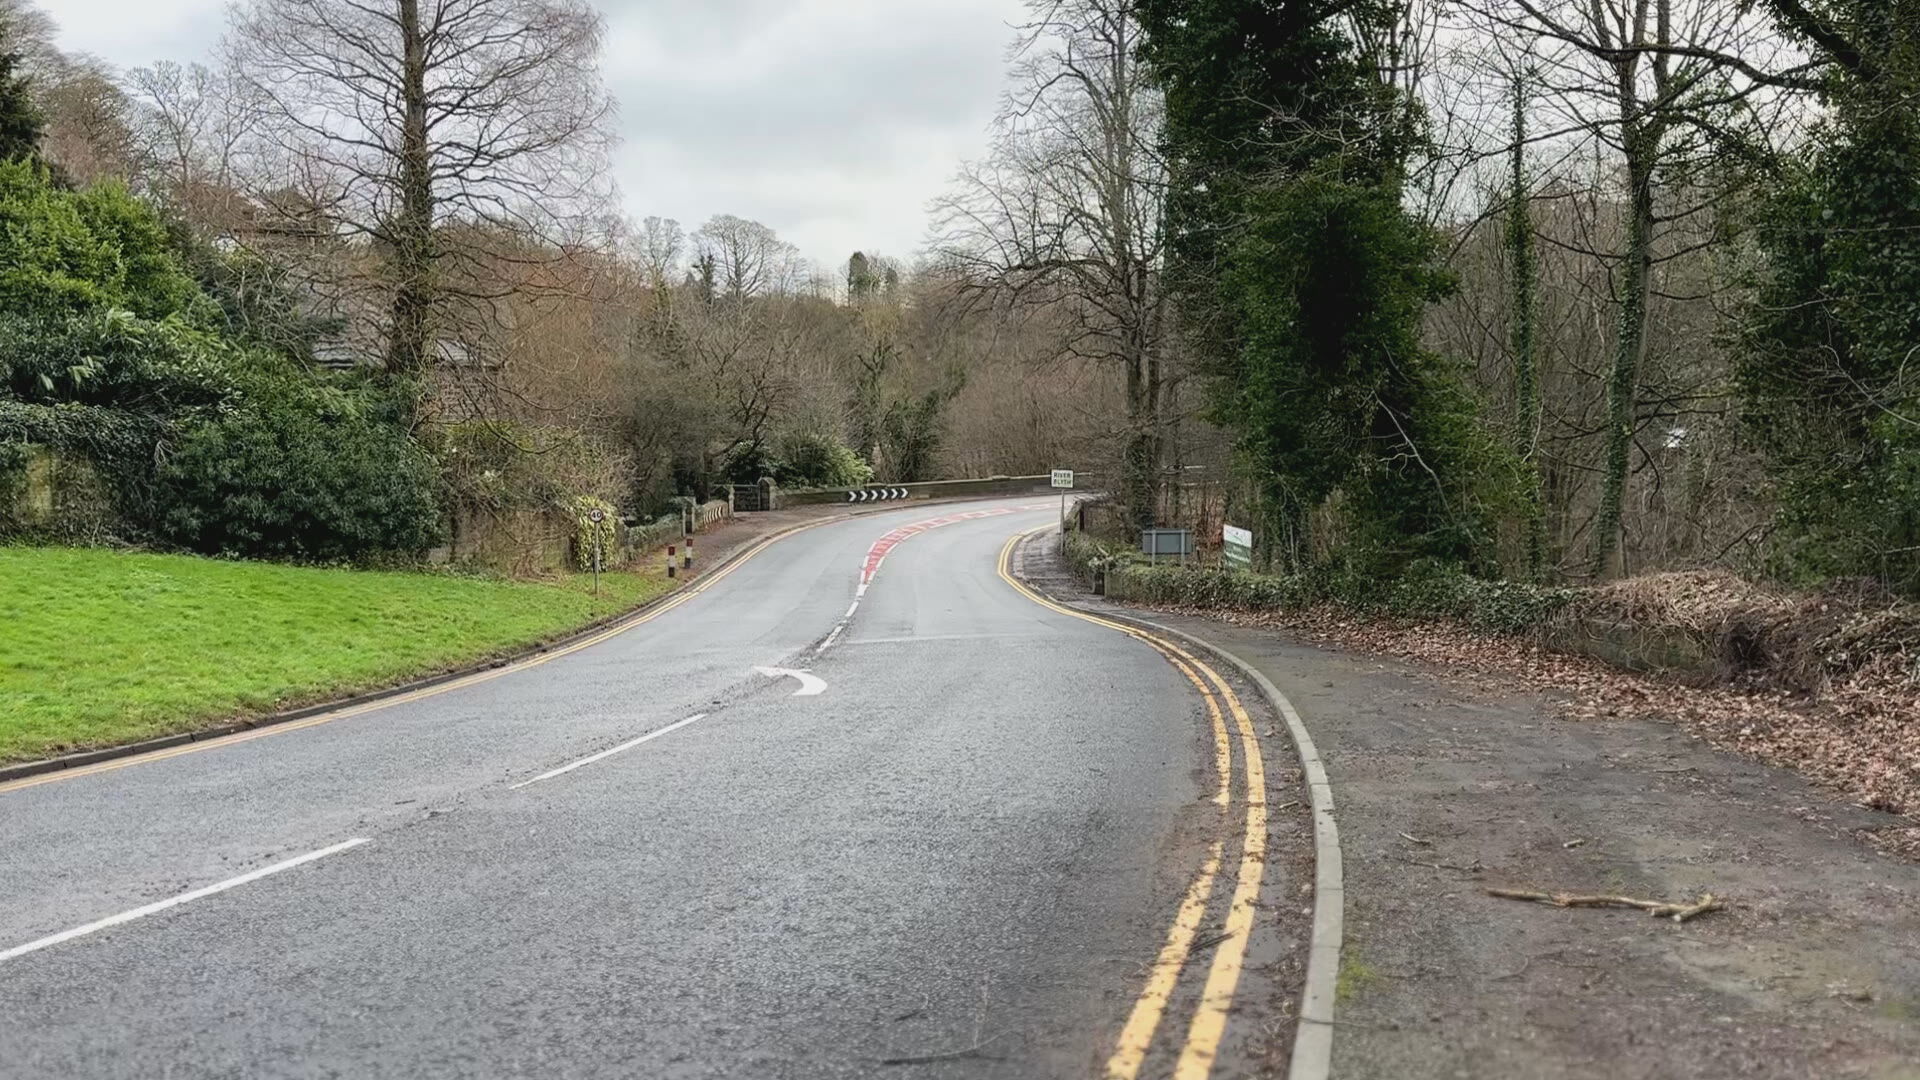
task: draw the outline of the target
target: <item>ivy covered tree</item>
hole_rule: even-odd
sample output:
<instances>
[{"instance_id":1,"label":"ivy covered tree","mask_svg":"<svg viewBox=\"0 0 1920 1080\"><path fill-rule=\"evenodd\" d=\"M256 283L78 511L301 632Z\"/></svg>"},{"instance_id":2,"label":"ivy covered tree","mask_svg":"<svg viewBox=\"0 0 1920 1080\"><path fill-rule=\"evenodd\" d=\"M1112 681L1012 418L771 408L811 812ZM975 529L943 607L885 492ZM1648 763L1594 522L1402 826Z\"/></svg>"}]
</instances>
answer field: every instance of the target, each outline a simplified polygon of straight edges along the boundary
<instances>
[{"instance_id":1,"label":"ivy covered tree","mask_svg":"<svg viewBox=\"0 0 1920 1080\"><path fill-rule=\"evenodd\" d=\"M1382 74L1392 63L1368 42L1389 41L1402 9L1393 3L1353 5L1335 0L1143 0L1146 56L1166 96L1165 144L1172 185L1167 202L1172 251L1169 273L1191 339L1213 379L1215 418L1235 433L1243 462L1260 492L1270 551L1289 564L1307 559L1309 514L1331 503L1340 509L1350 562L1386 569L1421 556L1464 562L1477 555L1485 531L1467 491L1481 445L1458 373L1418 342L1420 314L1446 288L1432 235L1401 208L1405 163L1419 136L1418 111Z\"/></svg>"},{"instance_id":2,"label":"ivy covered tree","mask_svg":"<svg viewBox=\"0 0 1920 1080\"><path fill-rule=\"evenodd\" d=\"M1781 509L1777 570L1795 579L1867 574L1906 592L1920 592L1920 106L1920 4L1912 0L1859 0L1840 6L1845 36L1831 26L1810 41L1837 61L1830 77L1831 114L1805 158L1790 162L1759 216L1756 238L1764 257L1744 326L1740 372L1750 428L1769 456Z\"/></svg>"}]
</instances>

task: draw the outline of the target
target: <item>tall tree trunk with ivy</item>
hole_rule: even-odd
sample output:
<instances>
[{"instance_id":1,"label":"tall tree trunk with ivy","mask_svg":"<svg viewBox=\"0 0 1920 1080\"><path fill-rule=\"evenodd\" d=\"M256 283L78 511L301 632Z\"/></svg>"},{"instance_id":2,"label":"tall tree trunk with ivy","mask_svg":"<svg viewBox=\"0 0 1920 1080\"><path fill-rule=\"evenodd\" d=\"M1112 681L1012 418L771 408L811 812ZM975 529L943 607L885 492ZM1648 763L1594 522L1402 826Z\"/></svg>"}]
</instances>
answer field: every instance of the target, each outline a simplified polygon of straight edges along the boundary
<instances>
[{"instance_id":1,"label":"tall tree trunk with ivy","mask_svg":"<svg viewBox=\"0 0 1920 1080\"><path fill-rule=\"evenodd\" d=\"M1623 258L1615 351L1607 382L1606 438L1602 492L1593 527L1592 574L1604 578L1621 569L1622 512L1634 434L1638 378L1646 347L1646 322L1651 291L1652 239L1654 228L1652 138L1649 121L1626 115L1622 127L1629 184L1626 247ZM1623 112L1629 108L1623 97Z\"/></svg>"},{"instance_id":2,"label":"tall tree trunk with ivy","mask_svg":"<svg viewBox=\"0 0 1920 1080\"><path fill-rule=\"evenodd\" d=\"M1523 466L1526 573L1537 581L1543 574L1546 555L1546 524L1538 457L1541 416L1536 340L1537 310L1535 300L1537 265L1525 170L1526 120L1525 74L1516 72L1513 81L1513 102L1510 203L1507 226L1507 241L1512 293L1511 344L1513 355L1519 453Z\"/></svg>"},{"instance_id":3,"label":"tall tree trunk with ivy","mask_svg":"<svg viewBox=\"0 0 1920 1080\"><path fill-rule=\"evenodd\" d=\"M1160 456L1160 374L1157 359L1150 354L1143 337L1137 335L1126 343L1127 356L1125 385L1127 434L1123 450L1122 502L1129 521L1138 529L1152 528L1158 520L1158 472Z\"/></svg>"},{"instance_id":4,"label":"tall tree trunk with ivy","mask_svg":"<svg viewBox=\"0 0 1920 1080\"><path fill-rule=\"evenodd\" d=\"M399 203L393 227L392 271L395 279L387 362L389 375L398 378L416 378L427 370L431 354L431 319L436 303L433 281L434 260L432 163L428 140L426 43L417 0L399 0L399 18L402 49L400 100L402 108L398 170Z\"/></svg>"}]
</instances>

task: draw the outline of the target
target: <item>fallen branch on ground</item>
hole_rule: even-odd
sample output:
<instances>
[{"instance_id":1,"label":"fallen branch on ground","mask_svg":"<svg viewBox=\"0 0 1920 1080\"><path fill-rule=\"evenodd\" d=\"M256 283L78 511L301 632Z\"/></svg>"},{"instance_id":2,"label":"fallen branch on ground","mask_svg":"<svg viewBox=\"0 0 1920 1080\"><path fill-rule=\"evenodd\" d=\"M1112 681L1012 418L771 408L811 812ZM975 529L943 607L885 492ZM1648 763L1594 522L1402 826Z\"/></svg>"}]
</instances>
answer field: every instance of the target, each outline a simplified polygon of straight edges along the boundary
<instances>
[{"instance_id":1,"label":"fallen branch on ground","mask_svg":"<svg viewBox=\"0 0 1920 1080\"><path fill-rule=\"evenodd\" d=\"M1711 893L1702 894L1698 900L1690 904L1679 904L1611 895L1582 895L1567 893L1550 893L1531 890L1488 888L1486 893L1495 897L1543 903L1561 907L1629 907L1641 909L1656 917L1669 917L1676 922L1683 922L1710 911L1721 910L1725 904Z\"/></svg>"},{"instance_id":2,"label":"fallen branch on ground","mask_svg":"<svg viewBox=\"0 0 1920 1080\"><path fill-rule=\"evenodd\" d=\"M1198 937L1189 947L1189 954L1195 954L1211 948L1230 938L1232 934L1227 931Z\"/></svg>"},{"instance_id":3,"label":"fallen branch on ground","mask_svg":"<svg viewBox=\"0 0 1920 1080\"><path fill-rule=\"evenodd\" d=\"M1472 864L1463 865L1455 863L1443 863L1407 858L1403 860L1409 864L1439 870L1448 870L1471 874L1478 874L1486 868L1477 858Z\"/></svg>"}]
</instances>

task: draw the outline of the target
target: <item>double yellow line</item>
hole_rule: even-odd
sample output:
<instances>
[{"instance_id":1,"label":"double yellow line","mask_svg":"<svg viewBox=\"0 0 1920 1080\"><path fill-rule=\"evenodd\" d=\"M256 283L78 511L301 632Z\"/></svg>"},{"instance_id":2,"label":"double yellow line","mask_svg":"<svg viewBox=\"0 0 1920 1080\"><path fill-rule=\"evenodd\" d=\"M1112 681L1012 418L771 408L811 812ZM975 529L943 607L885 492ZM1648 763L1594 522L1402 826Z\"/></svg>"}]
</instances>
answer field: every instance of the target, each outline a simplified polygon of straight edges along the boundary
<instances>
[{"instance_id":1,"label":"double yellow line","mask_svg":"<svg viewBox=\"0 0 1920 1080\"><path fill-rule=\"evenodd\" d=\"M656 619L687 602L727 577L754 556L786 536L841 519L829 518L783 530L766 537L727 562L724 566L653 606L590 635L525 659L407 692L297 720L93 764L32 776L0 784L0 794L163 760L309 728L462 689L510 674L533 668L590 647Z\"/></svg>"},{"instance_id":2,"label":"double yellow line","mask_svg":"<svg viewBox=\"0 0 1920 1080\"><path fill-rule=\"evenodd\" d=\"M1124 633L1152 647L1197 688L1205 703L1214 735L1218 787L1213 800L1225 816L1231 803L1233 744L1220 705L1231 716L1243 759L1245 822L1234 890L1212 963L1172 1074L1173 1080L1202 1080L1210 1075L1244 965L1265 868L1267 828L1264 763L1251 717L1229 684L1212 667L1168 639L1132 625L1078 611L1053 602L1016 579L1010 571L1011 552L1022 539L1056 527L1048 526L1010 538L1000 551L997 574L1025 597L1052 611ZM1216 840L1181 902L1161 950L1125 1024L1105 1069L1108 1080L1134 1080L1138 1075L1191 953L1223 860L1224 840Z\"/></svg>"}]
</instances>

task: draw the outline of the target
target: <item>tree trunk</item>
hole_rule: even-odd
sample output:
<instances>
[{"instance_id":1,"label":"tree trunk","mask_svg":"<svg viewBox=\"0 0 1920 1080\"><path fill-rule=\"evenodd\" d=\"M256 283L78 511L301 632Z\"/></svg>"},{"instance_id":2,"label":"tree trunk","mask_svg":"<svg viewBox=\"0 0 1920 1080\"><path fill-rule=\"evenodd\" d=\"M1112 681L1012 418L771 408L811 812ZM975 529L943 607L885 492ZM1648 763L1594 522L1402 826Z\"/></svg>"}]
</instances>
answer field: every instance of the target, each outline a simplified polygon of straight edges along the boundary
<instances>
[{"instance_id":1,"label":"tree trunk","mask_svg":"<svg viewBox=\"0 0 1920 1080\"><path fill-rule=\"evenodd\" d=\"M1514 76L1510 198L1508 240L1512 295L1511 345L1513 354L1519 452L1523 465L1526 576L1538 581L1543 574L1546 556L1546 522L1537 452L1540 428L1539 378L1536 351L1536 308L1534 296L1537 270L1525 167L1526 117L1525 75Z\"/></svg>"},{"instance_id":2,"label":"tree trunk","mask_svg":"<svg viewBox=\"0 0 1920 1080\"><path fill-rule=\"evenodd\" d=\"M431 362L433 346L433 314L437 299L434 280L434 205L427 126L426 49L419 16L419 0L399 0L400 29L403 37L402 96L402 144L400 150L400 202L394 227L392 323L389 334L388 375L398 379L413 379L425 374Z\"/></svg>"},{"instance_id":3,"label":"tree trunk","mask_svg":"<svg viewBox=\"0 0 1920 1080\"><path fill-rule=\"evenodd\" d=\"M1597 578L1610 576L1617 569L1621 554L1622 511L1634 431L1638 373L1645 350L1645 329L1650 293L1654 217L1650 135L1644 121L1629 121L1624 127L1626 136L1623 140L1630 186L1628 232L1623 271L1618 330L1614 359L1607 386L1607 421L1603 487L1593 533L1593 575Z\"/></svg>"},{"instance_id":4,"label":"tree trunk","mask_svg":"<svg viewBox=\"0 0 1920 1080\"><path fill-rule=\"evenodd\" d=\"M1156 420L1149 388L1154 380L1150 377L1147 359L1138 351L1131 351L1126 361L1126 406L1127 436L1123 453L1122 499L1128 519L1137 529L1153 528L1156 515L1154 474L1156 457L1154 431Z\"/></svg>"}]
</instances>

